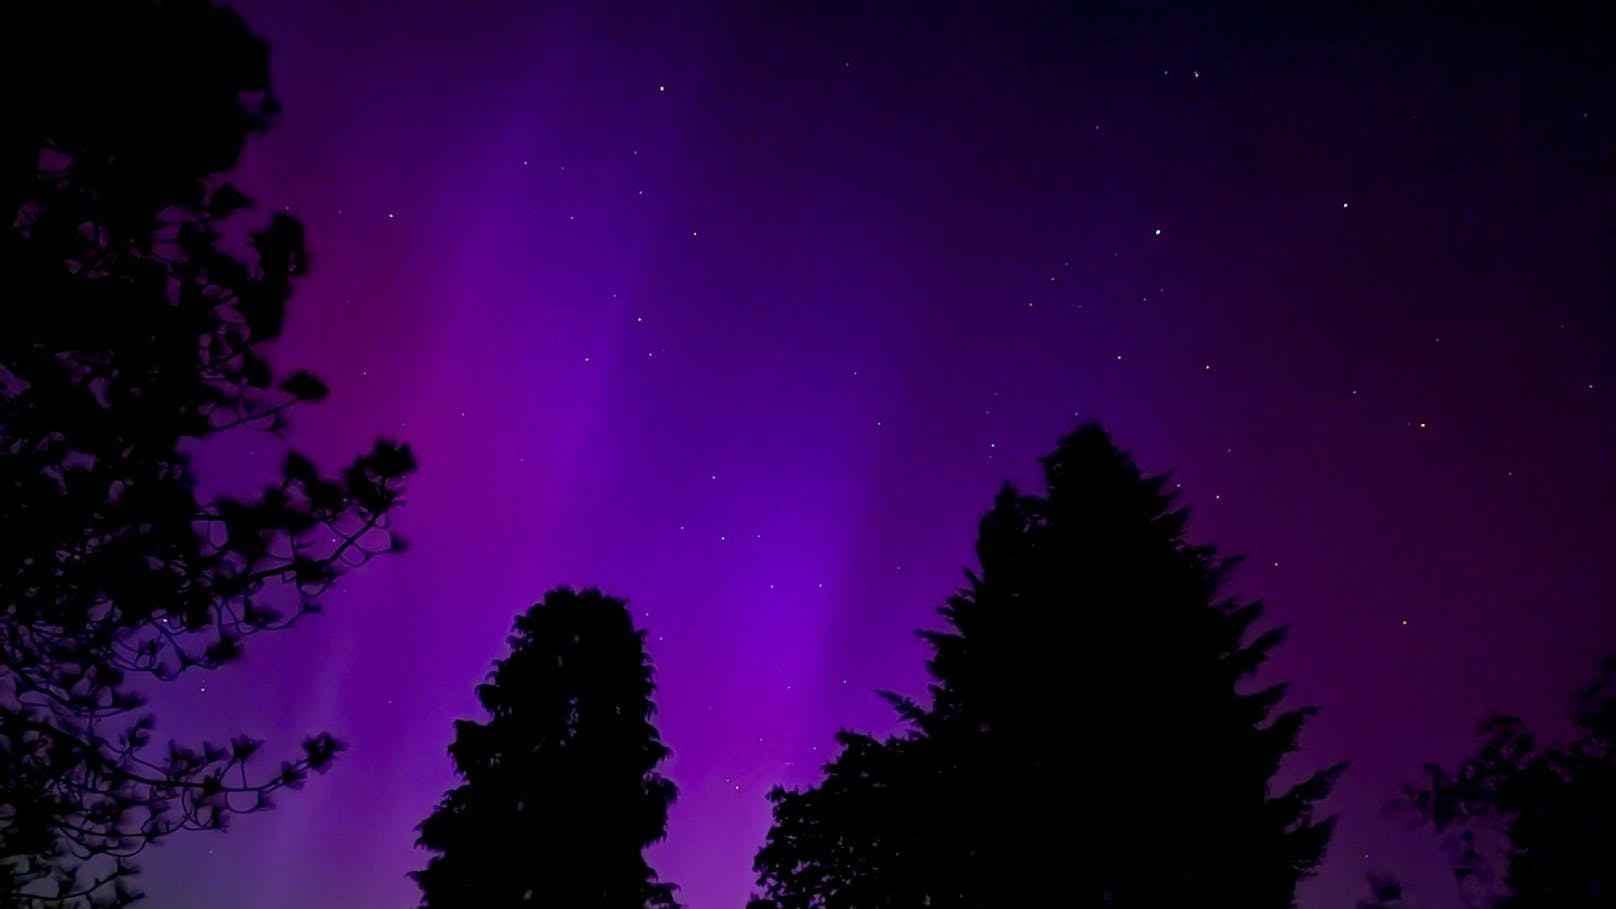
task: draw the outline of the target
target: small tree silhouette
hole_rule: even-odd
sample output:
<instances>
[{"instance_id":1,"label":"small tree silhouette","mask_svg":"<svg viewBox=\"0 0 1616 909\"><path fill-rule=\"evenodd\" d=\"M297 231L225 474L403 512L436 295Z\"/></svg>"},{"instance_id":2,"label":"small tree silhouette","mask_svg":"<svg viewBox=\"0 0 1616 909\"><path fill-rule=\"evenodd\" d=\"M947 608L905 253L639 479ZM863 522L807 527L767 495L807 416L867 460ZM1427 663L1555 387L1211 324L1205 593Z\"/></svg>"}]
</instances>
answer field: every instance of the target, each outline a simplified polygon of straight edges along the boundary
<instances>
[{"instance_id":1,"label":"small tree silhouette","mask_svg":"<svg viewBox=\"0 0 1616 909\"><path fill-rule=\"evenodd\" d=\"M980 567L942 611L949 627L921 634L933 649L929 703L890 696L909 728L903 736L882 741L846 733L822 784L803 791L770 793L776 822L756 860L761 890L756 909L867 909L871 907L1111 906L1234 905L1283 909L1292 905L1297 881L1316 867L1331 832L1331 821L1314 821L1312 811L1342 767L1329 768L1276 795L1269 787L1284 755L1293 750L1308 709L1274 713L1285 692L1283 684L1245 692L1241 687L1283 637L1278 628L1246 640L1263 609L1223 593L1233 562L1183 540L1185 513L1175 508L1164 477L1144 477L1099 427L1089 425L1069 436L1044 460L1047 492L1033 497L1006 487L982 522L977 547Z\"/></svg>"},{"instance_id":2,"label":"small tree silhouette","mask_svg":"<svg viewBox=\"0 0 1616 909\"><path fill-rule=\"evenodd\" d=\"M1388 875L1372 873L1367 876L1370 896L1357 902L1357 909L1414 909L1405 899L1404 889L1399 881Z\"/></svg>"},{"instance_id":3,"label":"small tree silhouette","mask_svg":"<svg viewBox=\"0 0 1616 909\"><path fill-rule=\"evenodd\" d=\"M463 784L447 792L435 811L418 827L418 845L435 853L425 869L411 874L422 890L422 909L457 909L468 906L549 906L558 909L674 909L673 886L658 881L642 850L664 836L667 812L677 788L654 770L668 754L653 724L653 670L623 601L590 589L579 593L560 587L516 620L509 656L496 662L488 683L478 687L478 698L490 717L486 722L458 721L450 753Z\"/></svg>"},{"instance_id":4,"label":"small tree silhouette","mask_svg":"<svg viewBox=\"0 0 1616 909\"><path fill-rule=\"evenodd\" d=\"M137 686L223 665L241 655L244 638L311 613L341 573L396 544L386 529L412 461L407 449L383 442L333 477L294 452L256 496L200 499L191 454L210 439L253 428L280 434L292 406L324 397L325 385L305 371L277 376L265 359L265 345L279 336L294 282L308 267L301 225L281 214L246 236L232 218L251 201L219 176L233 168L247 136L265 129L277 107L268 86L267 49L234 15L201 0L63 0L0 5L0 221L0 276L6 300L0 322L0 906L110 906L132 900L130 856L175 830L222 827L231 814L265 807L267 794L325 766L340 746L329 734L309 738L300 756L257 778L243 769L260 744L242 736L225 745L157 745Z\"/></svg>"},{"instance_id":5,"label":"small tree silhouette","mask_svg":"<svg viewBox=\"0 0 1616 909\"><path fill-rule=\"evenodd\" d=\"M1573 712L1576 733L1568 745L1541 748L1520 718L1496 715L1483 722L1478 733L1485 738L1478 750L1452 771L1433 763L1425 765L1425 781L1405 788L1404 798L1420 819L1445 839L1456 878L1475 904L1507 909L1580 909L1616 905L1616 656L1602 662L1599 680L1579 694Z\"/></svg>"}]
</instances>

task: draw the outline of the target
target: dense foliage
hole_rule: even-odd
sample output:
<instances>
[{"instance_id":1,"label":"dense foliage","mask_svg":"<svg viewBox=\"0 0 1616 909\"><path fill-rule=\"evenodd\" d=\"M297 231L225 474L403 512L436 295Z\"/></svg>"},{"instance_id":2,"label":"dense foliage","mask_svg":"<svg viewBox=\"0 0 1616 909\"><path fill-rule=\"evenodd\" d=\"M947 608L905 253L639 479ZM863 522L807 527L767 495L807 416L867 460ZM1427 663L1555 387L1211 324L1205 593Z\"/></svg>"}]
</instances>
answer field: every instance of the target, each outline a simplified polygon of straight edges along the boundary
<instances>
[{"instance_id":1,"label":"dense foliage","mask_svg":"<svg viewBox=\"0 0 1616 909\"><path fill-rule=\"evenodd\" d=\"M1498 909L1580 909L1616 905L1616 657L1605 661L1598 681L1580 694L1573 713L1574 733L1567 745L1543 747L1518 717L1495 716L1482 723L1480 748L1452 770L1433 763L1425 766L1425 780L1407 789L1406 797L1424 822L1442 835L1450 853L1456 878L1477 902Z\"/></svg>"},{"instance_id":2,"label":"dense foliage","mask_svg":"<svg viewBox=\"0 0 1616 909\"><path fill-rule=\"evenodd\" d=\"M497 662L488 682L476 690L488 720L456 722L456 738L449 750L462 784L446 793L436 810L419 827L419 845L434 853L424 870L411 874L422 890L422 909L527 905L565 909L674 909L673 886L660 882L642 855L645 848L664 836L668 808L676 795L675 786L655 771L668 754L653 723L653 670L624 602L591 590L577 592L561 587L516 619L508 656Z\"/></svg>"},{"instance_id":3,"label":"dense foliage","mask_svg":"<svg viewBox=\"0 0 1616 909\"><path fill-rule=\"evenodd\" d=\"M893 697L908 728L885 741L844 732L842 751L815 788L771 793L776 822L756 860L761 889L756 909L843 909L1044 905L1143 907L1186 905L1292 906L1297 882L1318 865L1332 826L1312 814L1341 768L1323 770L1277 792L1271 784L1283 757L1293 750L1308 710L1278 711L1285 685L1247 689L1246 683L1283 635L1279 629L1248 638L1263 610L1224 592L1233 561L1184 541L1185 512L1175 508L1164 477L1145 477L1097 426L1070 434L1043 463L1047 487L1043 496L1004 489L982 522L976 549L981 566L942 611L948 627L922 634L932 647L930 696L924 703Z\"/></svg>"},{"instance_id":4,"label":"dense foliage","mask_svg":"<svg viewBox=\"0 0 1616 909\"><path fill-rule=\"evenodd\" d=\"M274 113L265 46L232 14L201 0L67 0L6 5L0 13L0 87L7 122L0 136L0 273L5 303L0 318L0 905L117 905L132 899L130 856L177 829L221 827L231 814L264 807L267 794L324 767L340 746L329 734L313 737L277 771L254 776L244 766L260 744L243 736L224 744L158 744L142 692L155 683L228 664L242 653L244 639L311 613L342 572L397 544L386 528L412 461L407 449L383 441L332 476L295 452L251 497L204 496L192 461L196 448L225 433L284 430L292 406L324 397L325 385L305 371L278 376L266 359L266 345L279 337L294 283L309 267L299 222L278 214L247 233L235 226L252 201L225 180L249 135L265 129Z\"/></svg>"}]
</instances>

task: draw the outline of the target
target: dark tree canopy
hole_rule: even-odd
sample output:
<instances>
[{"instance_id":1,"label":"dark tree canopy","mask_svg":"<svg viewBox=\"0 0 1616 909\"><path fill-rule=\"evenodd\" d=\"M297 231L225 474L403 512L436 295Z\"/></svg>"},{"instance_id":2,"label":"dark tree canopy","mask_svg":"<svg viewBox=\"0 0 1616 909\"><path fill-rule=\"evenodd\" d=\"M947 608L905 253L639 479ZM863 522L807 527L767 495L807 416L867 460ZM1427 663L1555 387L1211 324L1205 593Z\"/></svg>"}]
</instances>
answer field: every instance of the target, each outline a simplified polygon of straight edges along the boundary
<instances>
[{"instance_id":1,"label":"dark tree canopy","mask_svg":"<svg viewBox=\"0 0 1616 909\"><path fill-rule=\"evenodd\" d=\"M664 837L667 813L677 788L655 771L667 754L653 723L653 670L624 602L596 591L557 588L516 620L508 657L498 660L488 682L476 690L489 719L484 722L458 721L450 753L463 784L447 792L435 811L419 826L418 844L435 853L424 870L411 874L421 888L423 909L533 905L558 909L674 909L673 886L659 881L643 856L644 849Z\"/></svg>"},{"instance_id":2,"label":"dark tree canopy","mask_svg":"<svg viewBox=\"0 0 1616 909\"><path fill-rule=\"evenodd\" d=\"M1320 862L1332 825L1312 813L1342 768L1334 766L1278 792L1272 783L1283 757L1293 750L1308 710L1277 711L1285 685L1248 690L1245 684L1283 636L1279 628L1251 637L1263 607L1229 597L1224 588L1234 561L1184 541L1185 512L1175 508L1164 477L1147 477L1092 424L1065 438L1043 465L1048 489L1035 497L1006 487L982 522L976 549L981 565L942 611L947 628L922 634L932 647L930 696L926 704L893 697L908 731L885 741L847 733L823 783L804 791L771 793L776 822L756 860L761 892L753 906L786 909L1031 906L1154 907L1184 905L1293 906L1295 885Z\"/></svg>"},{"instance_id":3,"label":"dark tree canopy","mask_svg":"<svg viewBox=\"0 0 1616 909\"><path fill-rule=\"evenodd\" d=\"M1475 903L1499 909L1589 909L1616 905L1616 657L1604 661L1598 681L1579 695L1573 713L1575 731L1568 745L1542 747L1519 718L1492 716L1481 725L1482 745L1454 770L1427 763L1424 782L1408 787L1405 797L1422 821L1445 838L1456 877Z\"/></svg>"},{"instance_id":4,"label":"dark tree canopy","mask_svg":"<svg viewBox=\"0 0 1616 909\"><path fill-rule=\"evenodd\" d=\"M130 855L176 829L221 827L231 814L266 806L265 795L325 766L339 746L328 734L307 739L302 754L264 775L243 768L259 743L241 736L224 745L158 744L137 687L224 665L241 654L244 638L311 613L341 573L395 544L386 526L412 462L407 449L382 442L333 476L296 453L249 498L201 496L190 456L210 439L231 431L282 433L289 407L325 396L323 383L305 371L278 375L265 360L266 345L279 336L294 282L309 266L300 224L278 214L249 232L234 217L252 202L224 180L249 136L266 128L277 107L270 93L267 48L231 13L202 0L55 0L0 8L0 202L6 225L0 236L0 776L0 905L107 905L129 901Z\"/></svg>"}]
</instances>

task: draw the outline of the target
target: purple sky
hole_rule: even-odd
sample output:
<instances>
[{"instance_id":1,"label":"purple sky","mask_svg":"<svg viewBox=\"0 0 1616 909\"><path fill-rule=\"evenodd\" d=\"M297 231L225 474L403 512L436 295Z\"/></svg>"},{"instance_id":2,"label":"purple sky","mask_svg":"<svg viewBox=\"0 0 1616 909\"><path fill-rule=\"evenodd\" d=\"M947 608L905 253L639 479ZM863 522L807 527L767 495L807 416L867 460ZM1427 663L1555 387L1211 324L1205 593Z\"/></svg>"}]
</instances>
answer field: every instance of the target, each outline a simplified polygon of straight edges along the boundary
<instances>
[{"instance_id":1,"label":"purple sky","mask_svg":"<svg viewBox=\"0 0 1616 909\"><path fill-rule=\"evenodd\" d=\"M922 649L911 634L959 582L979 518L1002 479L1023 480L1079 415L1101 419L1147 468L1177 472L1198 538L1251 556L1237 586L1294 627L1270 674L1325 711L1310 727L1298 769L1354 761L1332 804L1343 818L1324 873L1302 892L1303 909L1351 906L1368 868L1401 872L1425 909L1457 906L1430 838L1406 835L1381 805L1423 760L1458 756L1484 709L1513 710L1552 725L1599 652L1616 644L1616 308L1613 302L1613 68L1565 41L1598 35L1479 20L1319 18L1305 23L1201 14L942 13L938 4L574 4L251 0L238 7L271 44L284 117L248 154L243 177L267 208L288 207L307 222L316 266L295 302L279 363L318 369L333 399L300 415L295 440L333 462L383 433L408 439L423 462L400 523L414 548L352 577L321 618L250 648L245 667L164 695L164 732L259 733L285 749L302 733L329 727L351 744L336 770L224 836L191 835L146 857L153 901L186 909L344 909L414 905L412 829L452 780L444 749L517 613L555 584L596 585L632 601L658 669L661 729L682 794L654 863L693 909L739 909L767 820L766 789L812 781L838 727L891 728L875 689L920 690ZM272 457L267 449L211 456L221 483Z\"/></svg>"}]
</instances>

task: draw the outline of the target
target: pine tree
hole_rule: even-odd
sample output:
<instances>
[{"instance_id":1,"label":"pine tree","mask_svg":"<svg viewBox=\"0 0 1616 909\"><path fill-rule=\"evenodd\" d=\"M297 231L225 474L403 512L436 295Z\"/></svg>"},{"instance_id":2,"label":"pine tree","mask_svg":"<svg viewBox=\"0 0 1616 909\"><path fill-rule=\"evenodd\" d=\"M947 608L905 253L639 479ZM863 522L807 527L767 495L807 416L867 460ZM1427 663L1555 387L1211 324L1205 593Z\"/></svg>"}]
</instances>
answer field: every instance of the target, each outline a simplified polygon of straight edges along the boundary
<instances>
[{"instance_id":1,"label":"pine tree","mask_svg":"<svg viewBox=\"0 0 1616 909\"><path fill-rule=\"evenodd\" d=\"M0 279L5 304L0 319L0 906L109 907L134 900L132 855L180 830L221 828L232 815L266 807L268 794L327 766L340 744L327 733L308 738L301 753L265 774L249 766L261 743L241 735L226 743L162 742L144 699L157 685L233 663L253 636L314 612L344 572L397 544L387 529L412 461L408 450L382 441L333 474L295 452L250 487L234 476L235 497L204 495L192 458L213 440L261 431L264 444L277 448L291 411L327 393L313 374L272 370L267 348L280 336L292 290L310 263L300 223L285 213L243 223L252 200L225 181L248 138L268 127L279 105L270 91L267 48L234 14L203 0L58 0L0 4Z\"/></svg>"},{"instance_id":2,"label":"pine tree","mask_svg":"<svg viewBox=\"0 0 1616 909\"><path fill-rule=\"evenodd\" d=\"M805 791L771 793L776 822L756 862L762 894L753 905L797 909L929 907L1234 905L1273 909L1293 906L1295 887L1319 862L1332 827L1312 814L1342 768L1333 766L1277 793L1272 782L1311 710L1278 711L1285 685L1247 690L1250 677L1284 636L1281 628L1250 637L1263 606L1231 598L1225 588L1235 561L1184 541L1185 511L1175 508L1164 477L1147 477L1092 424L1068 436L1043 463L1047 487L1040 497L1005 488L981 523L977 549L980 566L942 611L948 628L921 633L932 649L930 695L925 703L892 697L908 728L886 742L848 734L823 783Z\"/></svg>"},{"instance_id":3,"label":"pine tree","mask_svg":"<svg viewBox=\"0 0 1616 909\"><path fill-rule=\"evenodd\" d=\"M653 670L623 600L560 587L517 619L509 640L511 650L476 693L489 719L456 722L456 738L449 751L463 783L446 794L435 811L418 828L418 844L434 853L424 870L411 874L422 891L421 909L534 906L561 909L674 909L673 886L659 881L643 856L644 849L664 836L667 812L677 792L655 769L668 754L653 724Z\"/></svg>"}]
</instances>

